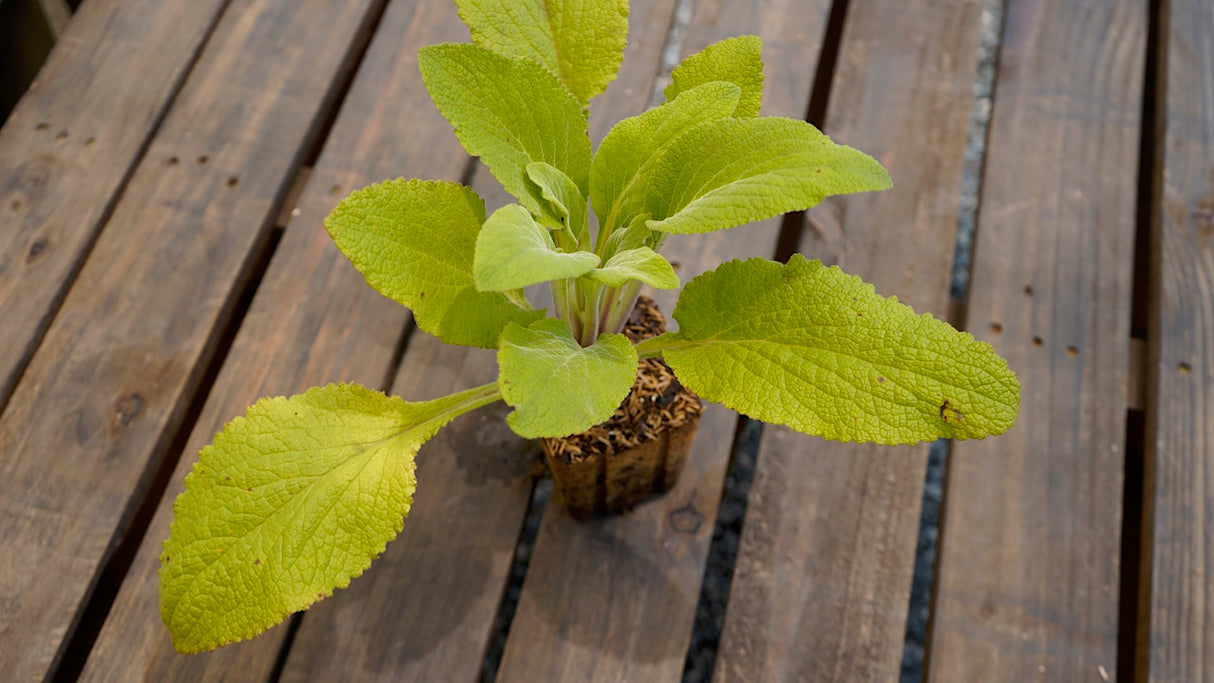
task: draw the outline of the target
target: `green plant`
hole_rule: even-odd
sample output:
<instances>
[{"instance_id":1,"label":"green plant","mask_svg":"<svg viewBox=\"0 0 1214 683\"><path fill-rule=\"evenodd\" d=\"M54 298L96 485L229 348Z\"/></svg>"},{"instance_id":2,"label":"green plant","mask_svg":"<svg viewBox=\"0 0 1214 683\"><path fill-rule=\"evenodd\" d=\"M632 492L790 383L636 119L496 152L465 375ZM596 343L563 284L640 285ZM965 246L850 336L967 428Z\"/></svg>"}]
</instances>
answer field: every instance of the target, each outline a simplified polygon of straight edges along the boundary
<instances>
[{"instance_id":1,"label":"green plant","mask_svg":"<svg viewBox=\"0 0 1214 683\"><path fill-rule=\"evenodd\" d=\"M680 279L658 250L670 234L704 233L811 207L827 196L889 187L885 170L867 155L834 143L805 121L758 117L763 78L759 38L745 36L722 41L689 58L674 71L666 104L615 125L592 156L586 106L613 79L622 59L627 23L627 0L456 0L474 42L424 47L418 58L427 89L461 141L518 201L488 216L478 195L457 183L393 180L352 193L325 220L332 238L376 290L412 309L417 326L448 343L497 349L499 381L416 404L355 385L331 385L291 397L262 399L227 425L203 451L174 507L175 518L161 558L160 608L179 651L196 652L255 635L351 581L401 531L414 491L414 457L424 442L455 416L500 399L514 408L507 422L522 437L567 436L608 419L632 386L639 358L662 357L690 390L748 415L832 439L893 444L940 438L978 438L1009 429L1018 412L1019 388L1014 375L989 346L877 293L859 279L796 254L786 265L759 259L729 262L688 282L673 313L679 329L633 345L617 332L642 285L677 289ZM555 319L528 304L523 288L550 282Z\"/></svg>"}]
</instances>

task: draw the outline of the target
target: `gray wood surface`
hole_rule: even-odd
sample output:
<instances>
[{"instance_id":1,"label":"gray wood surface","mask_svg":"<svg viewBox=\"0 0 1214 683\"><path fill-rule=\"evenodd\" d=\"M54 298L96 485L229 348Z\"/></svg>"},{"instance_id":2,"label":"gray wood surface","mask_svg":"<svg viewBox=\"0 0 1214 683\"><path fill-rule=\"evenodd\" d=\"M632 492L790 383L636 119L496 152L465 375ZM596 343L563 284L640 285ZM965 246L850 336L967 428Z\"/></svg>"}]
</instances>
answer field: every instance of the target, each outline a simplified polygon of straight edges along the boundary
<instances>
[{"instance_id":1,"label":"gray wood surface","mask_svg":"<svg viewBox=\"0 0 1214 683\"><path fill-rule=\"evenodd\" d=\"M968 326L978 338L989 341L1018 373L1022 387L1021 413L1016 426L1001 438L955 444L950 457L939 562L930 673L933 681L1101 680L1116 677L1125 423L1140 125L1148 15L1146 3L1131 1L1076 2L1048 0L1034 3L1010 3L1004 29L968 303Z\"/></svg>"},{"instance_id":2,"label":"gray wood surface","mask_svg":"<svg viewBox=\"0 0 1214 683\"><path fill-rule=\"evenodd\" d=\"M230 5L148 149L0 419L0 540L5 548L0 565L0 670L15 680L39 679L52 667L110 551L122 537L131 514L170 443L258 252L267 242L276 203L318 128L327 100L375 4L371 0L337 4L316 0L251 0ZM286 34L294 47L284 49L276 38ZM87 126L71 135L89 135Z\"/></svg>"},{"instance_id":3,"label":"gray wood surface","mask_svg":"<svg viewBox=\"0 0 1214 683\"><path fill-rule=\"evenodd\" d=\"M829 442L768 425L761 442L716 670L717 681L774 680L898 680L928 445L893 448ZM980 30L980 2L868 0L850 2L824 130L838 141L859 147L887 165L895 185L891 191L834 199L810 211L800 251L874 283L879 292L941 317L946 313L966 140Z\"/></svg>"},{"instance_id":4,"label":"gray wood surface","mask_svg":"<svg viewBox=\"0 0 1214 683\"><path fill-rule=\"evenodd\" d=\"M90 0L53 50L38 77L0 130L0 321L0 407L4 406L112 207L223 8L225 0L201 0L181 4L150 0Z\"/></svg>"},{"instance_id":5,"label":"gray wood surface","mask_svg":"<svg viewBox=\"0 0 1214 683\"><path fill-rule=\"evenodd\" d=\"M1155 343L1147 444L1147 514L1143 549L1150 591L1140 624L1150 627L1140 640L1138 679L1170 683L1214 681L1214 327L1214 147L1214 5L1203 0L1171 0L1162 26L1166 90L1159 91L1166 109L1159 159L1162 163L1162 201L1154 217L1157 240L1153 284L1158 297L1152 334Z\"/></svg>"}]
</instances>

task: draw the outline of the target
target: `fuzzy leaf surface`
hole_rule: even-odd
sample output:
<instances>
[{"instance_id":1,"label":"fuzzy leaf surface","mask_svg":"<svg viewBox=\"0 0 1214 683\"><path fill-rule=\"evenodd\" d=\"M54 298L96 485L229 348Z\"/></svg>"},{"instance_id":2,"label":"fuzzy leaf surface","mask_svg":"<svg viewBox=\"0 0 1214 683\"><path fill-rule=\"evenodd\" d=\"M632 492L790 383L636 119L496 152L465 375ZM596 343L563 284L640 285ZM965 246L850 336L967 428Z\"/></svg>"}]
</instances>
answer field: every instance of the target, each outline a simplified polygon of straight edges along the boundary
<instances>
[{"instance_id":1,"label":"fuzzy leaf surface","mask_svg":"<svg viewBox=\"0 0 1214 683\"><path fill-rule=\"evenodd\" d=\"M653 170L664 151L683 133L699 124L728 117L737 105L742 91L735 84L718 81L704 84L690 90L674 100L640 115L624 119L615 125L601 143L592 162L590 180L591 199L601 224L612 230L628 223L644 209L647 188L652 181Z\"/></svg>"},{"instance_id":2,"label":"fuzzy leaf surface","mask_svg":"<svg viewBox=\"0 0 1214 683\"><path fill-rule=\"evenodd\" d=\"M638 361L636 350L622 334L601 335L591 347L580 347L562 320L544 319L532 324L528 329L513 324L503 332L498 353L499 383L504 401L516 409L507 418L508 425L518 434L526 438L562 437L581 432L608 419L624 399L635 381Z\"/></svg>"},{"instance_id":3,"label":"fuzzy leaf surface","mask_svg":"<svg viewBox=\"0 0 1214 683\"><path fill-rule=\"evenodd\" d=\"M706 233L809 208L827 196L883 189L892 186L886 170L874 159L850 147L836 144L807 122L778 117L723 119L696 127L677 139L666 151L655 168L646 199L647 212L654 218L647 225L653 230L675 234Z\"/></svg>"},{"instance_id":4,"label":"fuzzy leaf surface","mask_svg":"<svg viewBox=\"0 0 1214 683\"><path fill-rule=\"evenodd\" d=\"M541 64L558 77L583 105L602 92L615 77L622 62L628 27L628 0L456 0L460 16L469 27L474 42L508 57L526 57Z\"/></svg>"},{"instance_id":5,"label":"fuzzy leaf surface","mask_svg":"<svg viewBox=\"0 0 1214 683\"><path fill-rule=\"evenodd\" d=\"M673 314L680 329L638 346L642 350L657 348L683 384L701 396L763 421L784 424L799 431L835 440L903 444L939 438L969 439L1002 433L1013 425L1019 409L1019 383L1005 361L988 345L926 314L917 316L910 307L877 295L871 285L834 267L828 268L797 254L785 265L760 259L728 262L688 283Z\"/></svg>"},{"instance_id":6,"label":"fuzzy leaf surface","mask_svg":"<svg viewBox=\"0 0 1214 683\"><path fill-rule=\"evenodd\" d=\"M589 271L584 277L595 282L611 287L621 287L631 280L637 280L658 289L675 289L679 287L680 281L670 262L649 247L640 247L616 253L600 268Z\"/></svg>"},{"instance_id":7,"label":"fuzzy leaf surface","mask_svg":"<svg viewBox=\"0 0 1214 683\"><path fill-rule=\"evenodd\" d=\"M430 402L410 403L356 385L331 385L288 398L265 398L249 408L245 416L232 420L202 452L174 505L174 519L160 559L160 611L179 652L195 653L254 636L330 594L363 572L401 530L415 490L414 457L422 444L453 417L499 397L492 384Z\"/></svg>"},{"instance_id":8,"label":"fuzzy leaf surface","mask_svg":"<svg viewBox=\"0 0 1214 683\"><path fill-rule=\"evenodd\" d=\"M532 213L541 214L540 202L527 190L525 168L531 162L547 162L572 179L583 196L587 195L591 154L586 113L579 102L552 73L532 60L505 57L474 44L441 44L424 47L419 51L419 63L425 84L435 104L454 127L457 138L470 154L480 157L507 191Z\"/></svg>"},{"instance_id":9,"label":"fuzzy leaf surface","mask_svg":"<svg viewBox=\"0 0 1214 683\"><path fill-rule=\"evenodd\" d=\"M474 264L474 275L477 287L483 291L507 292L550 280L579 277L599 265L599 257L593 253L584 251L566 253L558 252L548 231L537 223L526 209L518 205L509 205L497 210L485 223L477 240Z\"/></svg>"},{"instance_id":10,"label":"fuzzy leaf surface","mask_svg":"<svg viewBox=\"0 0 1214 683\"><path fill-rule=\"evenodd\" d=\"M525 309L510 301L504 294L478 291L473 278L473 260L479 231L484 220L484 203L471 189L455 183L396 179L356 191L343 200L323 222L338 247L377 291L411 309L419 327L448 343L495 349L500 332L510 321L526 324L543 316L543 312Z\"/></svg>"},{"instance_id":11,"label":"fuzzy leaf surface","mask_svg":"<svg viewBox=\"0 0 1214 683\"><path fill-rule=\"evenodd\" d=\"M712 81L727 81L735 84L741 88L741 97L732 116L739 118L750 118L758 115L761 107L764 74L761 56L762 42L760 37L753 35L746 35L728 38L710 45L700 52L689 56L671 72L672 83L663 91L668 101L691 89Z\"/></svg>"}]
</instances>

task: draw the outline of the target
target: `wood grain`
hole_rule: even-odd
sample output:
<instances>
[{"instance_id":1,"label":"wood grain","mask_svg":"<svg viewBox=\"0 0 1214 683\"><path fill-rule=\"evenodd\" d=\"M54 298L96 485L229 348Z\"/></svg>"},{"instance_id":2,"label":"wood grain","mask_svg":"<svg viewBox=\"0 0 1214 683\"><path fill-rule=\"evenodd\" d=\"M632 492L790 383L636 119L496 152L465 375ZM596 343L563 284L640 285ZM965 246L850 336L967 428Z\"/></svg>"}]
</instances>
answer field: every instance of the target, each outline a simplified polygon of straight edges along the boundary
<instances>
[{"instance_id":1,"label":"wood grain","mask_svg":"<svg viewBox=\"0 0 1214 683\"><path fill-rule=\"evenodd\" d=\"M736 413L710 405L675 489L629 513L582 524L573 521L555 498L545 512L499 672L501 681L570 680L612 680L675 681L681 676L736 423ZM829 2L803 4L698 2L685 38L684 56L720 38L753 32L765 38L764 60L769 66L764 114L801 118L806 110L813 73L825 29ZM674 238L665 250L684 282L728 259L754 256L769 257L774 253L780 223L777 219L717 233ZM653 293L668 314L673 309L676 292ZM794 71L781 70L781 64L797 64Z\"/></svg>"},{"instance_id":2,"label":"wood grain","mask_svg":"<svg viewBox=\"0 0 1214 683\"><path fill-rule=\"evenodd\" d=\"M13 679L41 678L52 666L110 551L123 534L131 513L178 427L223 325L271 228L275 201L285 189L324 112L326 103L375 3L371 0L337 4L316 0L249 0L230 5L124 193L0 419L0 535L6 550L0 562L0 666Z\"/></svg>"},{"instance_id":3,"label":"wood grain","mask_svg":"<svg viewBox=\"0 0 1214 683\"><path fill-rule=\"evenodd\" d=\"M165 110L172 101L226 0L169 3L157 1L89 0L56 45L37 78L0 131L0 321L0 406L4 406L115 200L128 179Z\"/></svg>"},{"instance_id":4,"label":"wood grain","mask_svg":"<svg viewBox=\"0 0 1214 683\"><path fill-rule=\"evenodd\" d=\"M1010 4L1005 24L980 209L967 321L976 337L989 341L1019 375L1023 399L1018 423L1001 438L955 444L950 458L941 541L930 675L932 681L1013 681L1098 680L1116 676L1123 473L1139 133L1147 25L1147 3L1128 1L1077 2L1048 0Z\"/></svg>"},{"instance_id":5,"label":"wood grain","mask_svg":"<svg viewBox=\"0 0 1214 683\"><path fill-rule=\"evenodd\" d=\"M189 658L175 653L157 609L158 556L172 517L172 504L200 450L225 423L263 395L291 395L327 382L350 381L379 388L388 386L397 349L408 324L408 310L376 293L336 248L321 224L322 219L350 190L399 174L458 180L469 159L439 113L428 101L416 64L417 48L434 42L467 40L467 33L448 0L396 0L388 6L300 200L298 214L293 217L217 377L171 481L88 661L82 680L267 680L283 642L285 628L279 627L255 639ZM346 592L339 592L331 601L347 600Z\"/></svg>"},{"instance_id":6,"label":"wood grain","mask_svg":"<svg viewBox=\"0 0 1214 683\"><path fill-rule=\"evenodd\" d=\"M893 448L828 442L769 425L761 441L716 669L716 680L790 680L889 681L898 680L928 445ZM893 191L834 199L810 211L800 251L871 281L882 295L895 295L921 312L946 313L971 94L980 34L980 2L856 0L850 2L824 130L837 140L871 153L889 169L895 185Z\"/></svg>"},{"instance_id":7,"label":"wood grain","mask_svg":"<svg viewBox=\"0 0 1214 683\"><path fill-rule=\"evenodd\" d=\"M1160 90L1166 109L1162 142L1162 199L1155 221L1158 236L1153 277L1157 303L1151 336L1155 343L1151 400L1148 406L1147 476L1144 551L1149 560L1144 576L1150 576L1149 630L1140 641L1139 658L1148 669L1137 679L1163 682L1214 681L1214 374L1214 16L1214 6L1201 0L1170 0L1163 28L1167 88Z\"/></svg>"}]
</instances>

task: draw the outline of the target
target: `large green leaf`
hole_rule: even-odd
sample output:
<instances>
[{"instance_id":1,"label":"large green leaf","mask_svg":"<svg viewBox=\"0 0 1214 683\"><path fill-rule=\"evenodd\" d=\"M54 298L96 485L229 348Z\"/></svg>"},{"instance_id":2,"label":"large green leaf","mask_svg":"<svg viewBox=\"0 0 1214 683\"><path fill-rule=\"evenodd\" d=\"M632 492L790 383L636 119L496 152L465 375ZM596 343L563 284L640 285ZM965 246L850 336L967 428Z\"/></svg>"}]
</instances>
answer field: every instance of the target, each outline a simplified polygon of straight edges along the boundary
<instances>
[{"instance_id":1,"label":"large green leaf","mask_svg":"<svg viewBox=\"0 0 1214 683\"><path fill-rule=\"evenodd\" d=\"M652 171L665 149L687 130L702 123L727 117L737 105L741 91L736 85L724 82L714 82L698 86L674 100L640 115L622 120L615 125L600 145L593 160L590 173L591 200L602 225L610 231L627 224L644 209L647 187L651 181Z\"/></svg>"},{"instance_id":2,"label":"large green leaf","mask_svg":"<svg viewBox=\"0 0 1214 683\"><path fill-rule=\"evenodd\" d=\"M498 354L500 388L504 401L516 409L507 418L508 426L525 438L562 437L581 432L609 419L628 393L635 381L638 360L635 349L622 334L601 335L591 347L580 347L562 320L544 319L526 328L511 324L503 333Z\"/></svg>"},{"instance_id":3,"label":"large green leaf","mask_svg":"<svg viewBox=\"0 0 1214 683\"><path fill-rule=\"evenodd\" d=\"M454 126L456 135L468 152L480 157L503 186L534 214L541 213L540 201L527 190L525 168L531 162L547 162L572 179L584 197L588 194L588 178L591 154L586 113L579 102L550 72L531 60L504 57L480 46L469 44L442 44L425 47L419 53L419 63L425 84L437 107Z\"/></svg>"},{"instance_id":4,"label":"large green leaf","mask_svg":"<svg viewBox=\"0 0 1214 683\"><path fill-rule=\"evenodd\" d=\"M712 81L728 81L741 87L741 98L732 116L740 118L748 118L758 116L761 106L764 74L761 56L762 40L759 36L745 35L726 39L710 45L700 52L686 58L671 74L672 82L663 92L669 101L693 88Z\"/></svg>"},{"instance_id":5,"label":"large green leaf","mask_svg":"<svg viewBox=\"0 0 1214 683\"><path fill-rule=\"evenodd\" d=\"M723 119L695 127L679 138L666 150L653 173L646 200L646 211L654 218L647 225L654 230L670 233L704 233L809 208L827 196L890 188L889 174L874 159L854 149L833 143L830 139L805 121L774 117L746 119Z\"/></svg>"},{"instance_id":6,"label":"large green leaf","mask_svg":"<svg viewBox=\"0 0 1214 683\"><path fill-rule=\"evenodd\" d=\"M421 445L455 416L499 398L496 386L489 385L425 403L408 403L356 385L331 385L288 398L263 399L227 425L201 453L173 507L174 517L160 560L160 610L177 650L186 653L198 652L252 637L350 583L402 529L415 489L414 457Z\"/></svg>"},{"instance_id":7,"label":"large green leaf","mask_svg":"<svg viewBox=\"0 0 1214 683\"><path fill-rule=\"evenodd\" d=\"M618 252L599 268L590 271L583 276L587 279L611 287L620 287L633 279L659 289L675 289L679 287L680 281L670 262L649 247L639 247L632 249Z\"/></svg>"},{"instance_id":8,"label":"large green leaf","mask_svg":"<svg viewBox=\"0 0 1214 683\"><path fill-rule=\"evenodd\" d=\"M927 315L918 315L909 307L876 294L872 286L837 269L796 255L785 265L759 259L729 262L687 284L673 314L680 330L638 345L647 356L659 351L683 384L699 395L763 421L785 424L800 431L842 441L871 441L889 445L942 438L967 439L1002 433L1013 425L1019 408L1019 385L1013 372L990 346Z\"/></svg>"},{"instance_id":9,"label":"large green leaf","mask_svg":"<svg viewBox=\"0 0 1214 683\"><path fill-rule=\"evenodd\" d=\"M376 290L413 310L417 326L448 343L493 348L502 329L510 321L526 324L543 316L543 312L519 307L504 294L478 291L473 278L473 260L478 233L484 220L484 202L471 190L456 183L397 179L358 190L343 200L323 222L337 245Z\"/></svg>"},{"instance_id":10,"label":"large green leaf","mask_svg":"<svg viewBox=\"0 0 1214 683\"><path fill-rule=\"evenodd\" d=\"M529 58L543 65L560 79L583 105L605 89L608 83L614 79L622 61L628 30L628 0L456 0L460 16L469 27L474 42L505 56Z\"/></svg>"},{"instance_id":11,"label":"large green leaf","mask_svg":"<svg viewBox=\"0 0 1214 683\"><path fill-rule=\"evenodd\" d=\"M485 223L477 240L473 270L477 287L484 291L508 292L551 280L577 277L595 268L599 263L599 257L591 252L579 251L564 253L557 251L547 230L536 223L531 214L521 206L511 204L497 210Z\"/></svg>"}]
</instances>

